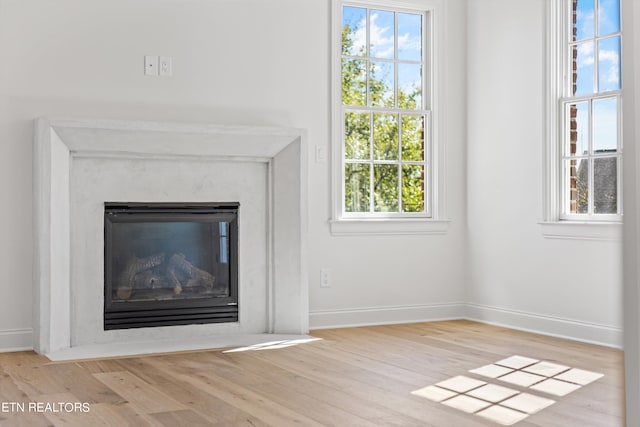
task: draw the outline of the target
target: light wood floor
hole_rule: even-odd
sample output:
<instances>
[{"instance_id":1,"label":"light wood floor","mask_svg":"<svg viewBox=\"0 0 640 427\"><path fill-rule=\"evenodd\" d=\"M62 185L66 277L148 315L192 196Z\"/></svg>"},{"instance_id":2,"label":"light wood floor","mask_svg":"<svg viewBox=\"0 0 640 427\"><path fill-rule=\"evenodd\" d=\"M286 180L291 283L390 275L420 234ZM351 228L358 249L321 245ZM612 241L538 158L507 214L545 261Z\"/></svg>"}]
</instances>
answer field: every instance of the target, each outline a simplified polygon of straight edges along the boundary
<instances>
[{"instance_id":1,"label":"light wood floor","mask_svg":"<svg viewBox=\"0 0 640 427\"><path fill-rule=\"evenodd\" d=\"M602 373L604 377L564 397L554 398L557 403L518 423L518 427L623 426L623 360L621 351L466 321L438 322L315 331L311 334L323 340L280 349L226 353L218 350L111 359L57 363L30 352L0 354L0 402L89 402L89 413L40 413L0 412L0 426L172 426L380 426L427 426L440 427L497 426L492 422L410 394L414 390L463 374L473 377L467 371L517 354Z\"/></svg>"}]
</instances>

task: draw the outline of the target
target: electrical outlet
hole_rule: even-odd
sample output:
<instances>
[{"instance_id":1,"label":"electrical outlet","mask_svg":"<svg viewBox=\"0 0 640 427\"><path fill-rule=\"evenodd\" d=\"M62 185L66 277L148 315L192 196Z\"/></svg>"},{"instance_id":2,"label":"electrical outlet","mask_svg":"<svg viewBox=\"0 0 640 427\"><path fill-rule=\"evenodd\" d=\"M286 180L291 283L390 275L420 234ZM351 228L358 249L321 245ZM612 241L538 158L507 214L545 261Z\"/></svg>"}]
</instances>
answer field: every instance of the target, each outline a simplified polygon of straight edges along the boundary
<instances>
[{"instance_id":1,"label":"electrical outlet","mask_svg":"<svg viewBox=\"0 0 640 427\"><path fill-rule=\"evenodd\" d=\"M148 76L157 76L159 75L158 66L158 56L145 56L144 59L144 74Z\"/></svg>"},{"instance_id":2,"label":"electrical outlet","mask_svg":"<svg viewBox=\"0 0 640 427\"><path fill-rule=\"evenodd\" d=\"M322 268L320 271L320 286L324 288L332 287L331 286L331 274L330 269L326 268Z\"/></svg>"}]
</instances>

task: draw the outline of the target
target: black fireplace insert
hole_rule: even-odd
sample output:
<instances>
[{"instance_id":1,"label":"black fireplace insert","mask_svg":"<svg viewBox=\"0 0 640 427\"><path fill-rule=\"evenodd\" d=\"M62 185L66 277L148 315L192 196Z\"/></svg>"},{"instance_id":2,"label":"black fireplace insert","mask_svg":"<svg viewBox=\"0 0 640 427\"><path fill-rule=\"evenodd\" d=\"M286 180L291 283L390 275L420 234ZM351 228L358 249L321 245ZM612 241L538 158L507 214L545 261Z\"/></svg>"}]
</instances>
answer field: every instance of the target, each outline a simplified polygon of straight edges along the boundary
<instances>
[{"instance_id":1,"label":"black fireplace insert","mask_svg":"<svg viewBox=\"0 0 640 427\"><path fill-rule=\"evenodd\" d=\"M105 235L104 268L105 275L104 296L104 330L176 325L232 322L238 322L238 229L237 218L239 203L105 203L104 224Z\"/></svg>"}]
</instances>

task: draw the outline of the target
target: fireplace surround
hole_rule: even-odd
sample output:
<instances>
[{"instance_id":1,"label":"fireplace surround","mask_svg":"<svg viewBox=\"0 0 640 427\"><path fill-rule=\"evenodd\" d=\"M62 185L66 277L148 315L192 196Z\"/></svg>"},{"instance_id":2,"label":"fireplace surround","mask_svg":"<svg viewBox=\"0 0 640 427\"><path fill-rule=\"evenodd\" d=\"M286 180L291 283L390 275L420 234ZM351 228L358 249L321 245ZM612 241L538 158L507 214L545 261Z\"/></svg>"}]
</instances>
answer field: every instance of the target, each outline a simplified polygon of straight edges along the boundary
<instances>
[{"instance_id":1,"label":"fireplace surround","mask_svg":"<svg viewBox=\"0 0 640 427\"><path fill-rule=\"evenodd\" d=\"M42 118L37 120L34 144L34 224L35 246L34 275L34 349L55 360L200 348L220 347L232 344L249 344L282 336L307 334L308 330L308 296L306 267L307 211L307 152L305 131L287 128L81 119L58 119ZM237 201L241 207L238 214L238 321L234 322L111 330L104 329L104 203L200 204L216 201Z\"/></svg>"}]
</instances>

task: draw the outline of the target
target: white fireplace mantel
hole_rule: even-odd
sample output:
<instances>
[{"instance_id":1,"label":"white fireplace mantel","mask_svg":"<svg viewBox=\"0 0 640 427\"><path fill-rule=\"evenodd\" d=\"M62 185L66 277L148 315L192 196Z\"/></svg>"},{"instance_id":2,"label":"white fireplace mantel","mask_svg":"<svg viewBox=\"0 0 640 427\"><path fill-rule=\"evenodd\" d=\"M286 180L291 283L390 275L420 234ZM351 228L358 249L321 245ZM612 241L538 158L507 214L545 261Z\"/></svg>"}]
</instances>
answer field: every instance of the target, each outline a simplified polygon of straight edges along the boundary
<instances>
[{"instance_id":1,"label":"white fireplace mantel","mask_svg":"<svg viewBox=\"0 0 640 427\"><path fill-rule=\"evenodd\" d=\"M307 152L305 132L300 129L202 124L76 119L41 118L37 120L34 144L34 224L35 246L34 275L34 350L55 359L202 348L249 343L258 336L275 338L277 334L304 334L308 333L307 234ZM232 324L191 325L111 331L101 330L102 318L96 307L102 307L103 265L101 257L104 249L102 211L104 203L118 201L189 202L240 201L239 322ZM154 182L155 174L160 177L160 186Z\"/></svg>"}]
</instances>

